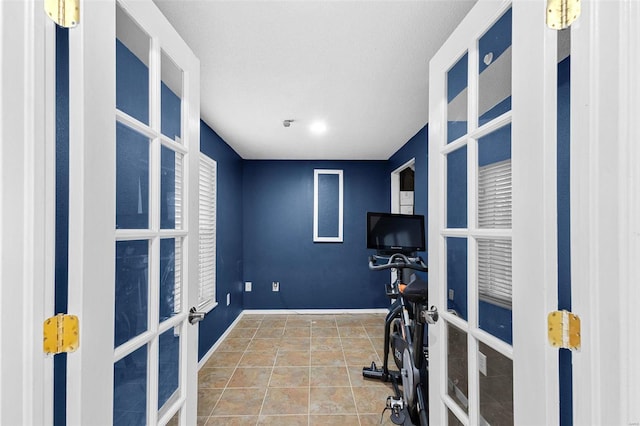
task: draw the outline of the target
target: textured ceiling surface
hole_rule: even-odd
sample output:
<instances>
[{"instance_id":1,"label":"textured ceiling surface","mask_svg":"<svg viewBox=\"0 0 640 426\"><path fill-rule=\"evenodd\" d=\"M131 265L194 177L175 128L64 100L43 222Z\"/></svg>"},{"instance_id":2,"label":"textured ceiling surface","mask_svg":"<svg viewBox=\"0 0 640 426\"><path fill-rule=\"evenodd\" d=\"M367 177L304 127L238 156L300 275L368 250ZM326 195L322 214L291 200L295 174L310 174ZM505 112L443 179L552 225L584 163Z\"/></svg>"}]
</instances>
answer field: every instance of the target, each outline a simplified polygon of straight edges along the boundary
<instances>
[{"instance_id":1,"label":"textured ceiling surface","mask_svg":"<svg viewBox=\"0 0 640 426\"><path fill-rule=\"evenodd\" d=\"M245 159L387 159L428 122L428 65L431 58L476 1L451 0L393 1L278 1L154 0L157 5L201 61L201 118ZM317 121L325 123L326 132L314 134L309 127ZM289 127L283 126L283 120L293 120Z\"/></svg>"}]
</instances>

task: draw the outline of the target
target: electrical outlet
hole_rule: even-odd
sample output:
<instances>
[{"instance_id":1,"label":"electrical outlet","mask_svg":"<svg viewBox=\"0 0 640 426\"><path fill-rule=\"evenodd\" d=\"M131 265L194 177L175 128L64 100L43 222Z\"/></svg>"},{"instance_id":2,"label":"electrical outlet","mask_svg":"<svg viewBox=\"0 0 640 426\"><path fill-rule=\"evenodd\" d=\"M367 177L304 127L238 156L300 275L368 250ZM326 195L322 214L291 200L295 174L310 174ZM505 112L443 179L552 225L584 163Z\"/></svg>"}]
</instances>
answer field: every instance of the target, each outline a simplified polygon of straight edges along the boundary
<instances>
[{"instance_id":1,"label":"electrical outlet","mask_svg":"<svg viewBox=\"0 0 640 426\"><path fill-rule=\"evenodd\" d=\"M252 290L252 282L245 282L245 292L251 292Z\"/></svg>"},{"instance_id":2,"label":"electrical outlet","mask_svg":"<svg viewBox=\"0 0 640 426\"><path fill-rule=\"evenodd\" d=\"M482 352L478 352L478 366L479 370L482 374L486 376L487 374L487 357Z\"/></svg>"},{"instance_id":3,"label":"electrical outlet","mask_svg":"<svg viewBox=\"0 0 640 426\"><path fill-rule=\"evenodd\" d=\"M453 289L449 289L448 292L448 299L450 300L454 300L454 291Z\"/></svg>"},{"instance_id":4,"label":"electrical outlet","mask_svg":"<svg viewBox=\"0 0 640 426\"><path fill-rule=\"evenodd\" d=\"M272 284L272 291L277 292L279 292L279 282L277 281L273 281Z\"/></svg>"},{"instance_id":5,"label":"electrical outlet","mask_svg":"<svg viewBox=\"0 0 640 426\"><path fill-rule=\"evenodd\" d=\"M226 301L226 305L229 306L230 304L230 293L227 293Z\"/></svg>"}]
</instances>

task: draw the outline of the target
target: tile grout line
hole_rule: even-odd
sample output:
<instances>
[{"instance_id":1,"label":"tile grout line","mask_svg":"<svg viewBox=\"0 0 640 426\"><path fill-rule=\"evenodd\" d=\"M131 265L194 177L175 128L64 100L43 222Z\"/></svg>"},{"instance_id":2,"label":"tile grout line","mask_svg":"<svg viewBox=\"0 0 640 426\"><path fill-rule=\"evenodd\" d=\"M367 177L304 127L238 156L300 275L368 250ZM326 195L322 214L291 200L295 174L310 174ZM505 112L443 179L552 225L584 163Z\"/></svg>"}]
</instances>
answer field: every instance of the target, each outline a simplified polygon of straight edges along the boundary
<instances>
[{"instance_id":1,"label":"tile grout line","mask_svg":"<svg viewBox=\"0 0 640 426\"><path fill-rule=\"evenodd\" d=\"M256 422L256 426L259 425L266 398L273 375L273 374L278 356L280 351L280 348L278 344L278 348L276 350L275 356L271 367L271 371L267 385L265 389L265 392L258 416ZM256 334L257 336L257 332L256 330Z\"/></svg>"},{"instance_id":2,"label":"tile grout line","mask_svg":"<svg viewBox=\"0 0 640 426\"><path fill-rule=\"evenodd\" d=\"M313 337L313 323L314 322L310 321L309 346L309 352L308 365L309 363L308 372L308 378L309 376L308 385L308 398L307 421L307 425L310 426L311 424L311 388L312 366L312 360L311 362L312 355L312 351L313 343L312 345Z\"/></svg>"},{"instance_id":3,"label":"tile grout line","mask_svg":"<svg viewBox=\"0 0 640 426\"><path fill-rule=\"evenodd\" d=\"M349 365L346 356L343 341L342 333L340 333L340 329L338 326L338 332L345 365L346 370L349 381L349 386L353 400L356 413L356 416L358 420L358 425L363 426L360 419L360 415L354 389L353 390L353 385L349 371Z\"/></svg>"},{"instance_id":4,"label":"tile grout line","mask_svg":"<svg viewBox=\"0 0 640 426\"><path fill-rule=\"evenodd\" d=\"M216 403L213 407L205 423L205 426L213 416L213 412L214 412L218 405L222 400L226 390L227 390L227 386L231 379L235 373L246 351L246 347L245 349L242 353L242 354L236 363L234 367L234 369L225 385ZM250 343L253 338L253 336L250 340ZM234 329L235 331L235 327L234 325ZM257 328L256 331L257 333ZM255 332L254 335L255 337Z\"/></svg>"}]
</instances>

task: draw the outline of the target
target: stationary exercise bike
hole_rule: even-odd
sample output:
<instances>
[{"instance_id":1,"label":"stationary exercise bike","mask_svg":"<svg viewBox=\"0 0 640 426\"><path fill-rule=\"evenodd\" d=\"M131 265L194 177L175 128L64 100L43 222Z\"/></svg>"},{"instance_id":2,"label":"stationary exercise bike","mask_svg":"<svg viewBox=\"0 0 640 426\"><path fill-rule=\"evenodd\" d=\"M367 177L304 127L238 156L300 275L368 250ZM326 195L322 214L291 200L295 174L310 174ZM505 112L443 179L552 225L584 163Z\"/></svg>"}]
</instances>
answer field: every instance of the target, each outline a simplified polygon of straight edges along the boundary
<instances>
[{"instance_id":1,"label":"stationary exercise bike","mask_svg":"<svg viewBox=\"0 0 640 426\"><path fill-rule=\"evenodd\" d=\"M385 411L388 408L391 412L390 420L395 424L428 426L428 349L424 342L425 324L434 324L438 318L437 309L427 307L427 282L417 277L411 270L427 272L427 267L420 257L409 257L401 253L395 253L389 256L370 256L369 261L369 269L374 270L396 269L398 278L392 283L386 285L386 294L393 302L385 319L384 356L382 368L378 368L374 362L368 367L363 367L363 377L392 383L396 394L387 398ZM388 365L388 357L390 348L398 370L389 370ZM400 391L399 384L403 387Z\"/></svg>"}]
</instances>

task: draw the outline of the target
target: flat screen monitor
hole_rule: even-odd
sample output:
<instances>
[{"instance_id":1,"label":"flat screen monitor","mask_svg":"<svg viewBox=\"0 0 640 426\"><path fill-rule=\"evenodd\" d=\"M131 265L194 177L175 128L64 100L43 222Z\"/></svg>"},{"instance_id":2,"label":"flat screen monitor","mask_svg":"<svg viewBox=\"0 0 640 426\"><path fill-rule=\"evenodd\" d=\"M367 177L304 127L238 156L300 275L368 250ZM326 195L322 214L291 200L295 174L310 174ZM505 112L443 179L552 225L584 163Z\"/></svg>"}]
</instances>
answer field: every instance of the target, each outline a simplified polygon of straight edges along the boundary
<instances>
[{"instance_id":1,"label":"flat screen monitor","mask_svg":"<svg viewBox=\"0 0 640 426\"><path fill-rule=\"evenodd\" d=\"M394 253L414 253L420 251L425 251L425 240L424 215L409 215L367 212L367 248L376 250L381 253L387 254Z\"/></svg>"}]
</instances>

